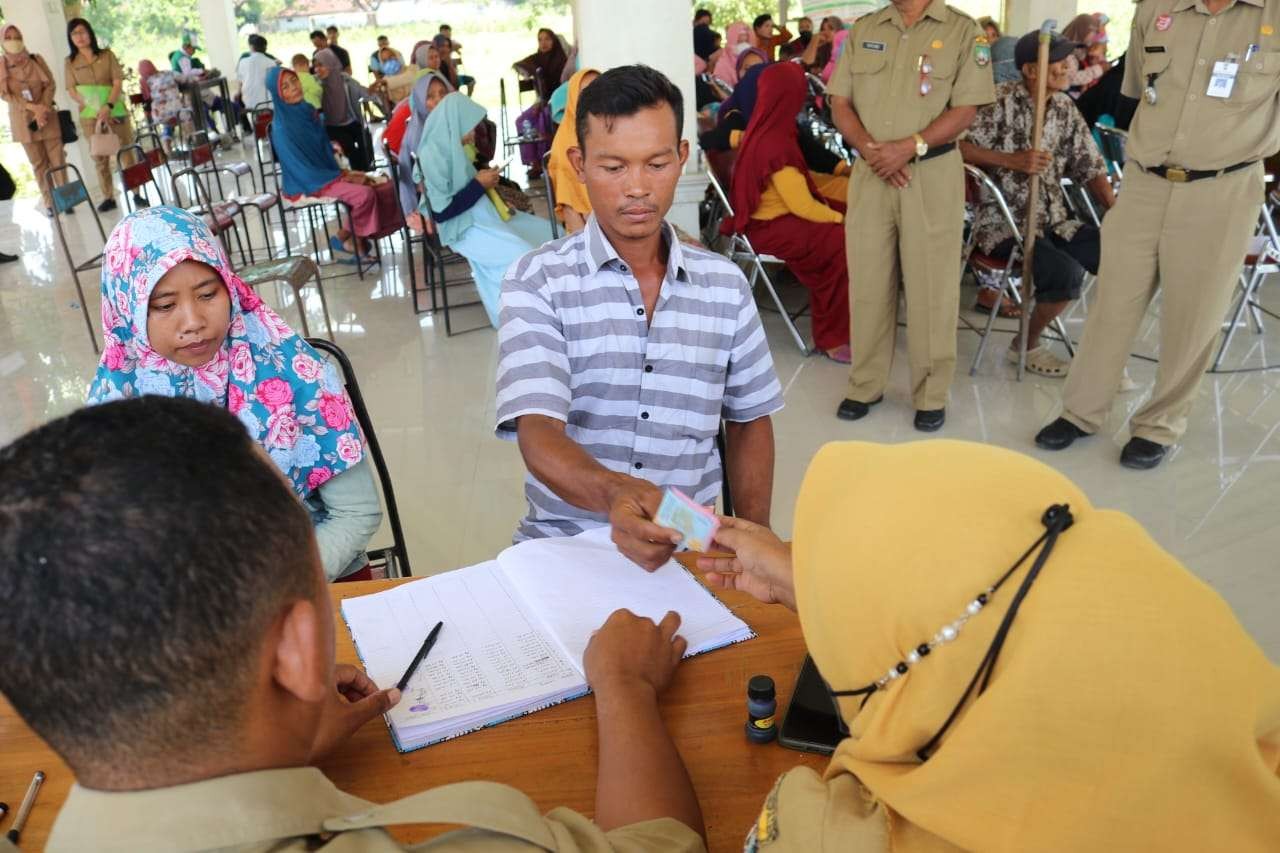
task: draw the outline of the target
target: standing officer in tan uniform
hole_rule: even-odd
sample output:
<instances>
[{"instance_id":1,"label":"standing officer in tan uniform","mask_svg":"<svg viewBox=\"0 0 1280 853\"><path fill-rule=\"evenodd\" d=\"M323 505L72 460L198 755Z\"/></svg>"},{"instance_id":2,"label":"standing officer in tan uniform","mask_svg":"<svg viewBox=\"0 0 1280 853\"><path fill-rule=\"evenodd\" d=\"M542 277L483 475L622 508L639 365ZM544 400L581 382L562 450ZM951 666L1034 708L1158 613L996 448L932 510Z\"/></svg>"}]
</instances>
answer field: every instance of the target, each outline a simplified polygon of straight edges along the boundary
<instances>
[{"instance_id":1,"label":"standing officer in tan uniform","mask_svg":"<svg viewBox=\"0 0 1280 853\"><path fill-rule=\"evenodd\" d=\"M1121 453L1121 464L1136 469L1154 468L1183 433L1201 377L1208 366L1238 274L1257 224L1264 194L1263 158L1280 149L1280 3L1263 0L1138 0L1129 50L1123 94L1140 100L1129 134L1124 187L1102 228L1102 256L1096 305L1090 310L1080 345L1065 385L1063 414L1035 437L1038 446L1057 451L1100 429L1108 413L1139 325L1158 286L1163 288L1159 366L1151 398L1131 417L1131 438Z\"/></svg>"},{"instance_id":2,"label":"standing officer in tan uniform","mask_svg":"<svg viewBox=\"0 0 1280 853\"><path fill-rule=\"evenodd\" d=\"M388 711L401 697L395 687L381 691L358 668L334 664L334 618L309 515L278 470L226 409L189 400L151 396L87 407L28 434L0 453L0 637L21 638L21 654L9 655L0 671L0 692L73 770L77 779L52 829L47 851L398 851L404 849L382 827L405 824L451 824L464 826L415 850L702 851L703 820L688 775L660 717L657 704L686 647L673 612L660 625L618 610L592 638L583 663L596 697L599 731L599 769L594 821L562 807L543 816L530 798L509 786L466 781L379 806L339 791L314 765L361 726Z\"/></svg>"},{"instance_id":3,"label":"standing officer in tan uniform","mask_svg":"<svg viewBox=\"0 0 1280 853\"><path fill-rule=\"evenodd\" d=\"M860 153L849 183L846 237L850 290L852 364L847 398L838 406L837 417L858 421L882 398L892 363L896 330L899 280L904 284L907 309L907 336L916 429L932 432L943 426L948 392L954 374L959 291L959 267L964 227L964 171L955 140L973 122L977 107L994 101L989 44L975 20L938 0L893 0L893 4L854 23L829 87L836 126Z\"/></svg>"}]
</instances>

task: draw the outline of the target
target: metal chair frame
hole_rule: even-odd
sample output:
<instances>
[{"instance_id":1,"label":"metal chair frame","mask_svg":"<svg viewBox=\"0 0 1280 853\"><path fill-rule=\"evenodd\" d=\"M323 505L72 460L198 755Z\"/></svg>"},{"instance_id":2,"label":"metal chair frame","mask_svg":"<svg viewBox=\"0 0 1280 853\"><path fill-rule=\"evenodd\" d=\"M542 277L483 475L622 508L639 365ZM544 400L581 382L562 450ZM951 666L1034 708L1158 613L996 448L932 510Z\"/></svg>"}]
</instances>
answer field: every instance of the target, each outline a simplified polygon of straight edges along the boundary
<instances>
[{"instance_id":1,"label":"metal chair frame","mask_svg":"<svg viewBox=\"0 0 1280 853\"><path fill-rule=\"evenodd\" d=\"M1025 305L1019 287L1012 283L1014 265L1022 258L1023 244L1021 231L1003 195L992 179L982 170L969 164L965 164L966 177L975 183L979 192L974 204L981 205L981 196L984 191L995 203L1013 237L1014 245L1002 268L988 263L979 264L984 268L1000 274L1000 284L995 303L990 312L984 329L980 331L981 341L970 368L970 376L975 375L985 350L1001 307L1006 296L1024 311L1030 306ZM975 268L976 231L969 236L963 252L962 267ZM1074 348L1060 316L1054 319L1052 326L1061 337L1070 355L1074 356ZM1018 377L1019 381L1025 369L1026 349L1020 333L1018 337L1019 353Z\"/></svg>"},{"instance_id":2,"label":"metal chair frame","mask_svg":"<svg viewBox=\"0 0 1280 853\"><path fill-rule=\"evenodd\" d=\"M412 573L390 473L376 436L368 409L360 390L354 369L350 360L343 350L334 342L319 338L306 338L310 345L337 363L341 371L345 386L358 422L364 435L365 443L376 470L382 494L382 501L394 541L390 547L369 551L370 562L382 560L386 568L386 577L411 577Z\"/></svg>"},{"instance_id":3,"label":"metal chair frame","mask_svg":"<svg viewBox=\"0 0 1280 853\"><path fill-rule=\"evenodd\" d=\"M1270 275L1280 272L1280 235L1273 219L1280 208L1280 191L1272 190L1260 216L1260 222L1256 237L1262 242L1256 254L1251 254L1240 274L1237 285L1239 292L1230 310L1229 317L1225 323L1225 332L1209 373L1220 372L1223 360L1238 328L1250 324L1243 316L1247 310L1256 334L1263 334L1263 313L1275 319L1280 317L1260 304L1258 294L1261 286ZM1269 370L1279 365L1264 365L1262 369Z\"/></svg>"},{"instance_id":4,"label":"metal chair frame","mask_svg":"<svg viewBox=\"0 0 1280 853\"><path fill-rule=\"evenodd\" d=\"M191 166L173 173L171 180L171 188L175 205L204 218L211 229L219 238L229 259L231 255L231 249L225 233L230 229L234 234L241 258L242 265L252 265L253 259L251 250L247 255L235 217L239 215L247 230L247 222L244 217L244 209L234 202L215 202L199 171ZM184 205L180 187L183 178L187 181L193 201L193 205ZM227 225L219 225L219 215L226 217Z\"/></svg>"},{"instance_id":5,"label":"metal chair frame","mask_svg":"<svg viewBox=\"0 0 1280 853\"><path fill-rule=\"evenodd\" d=\"M482 305L481 299L477 299L453 305L449 304L449 288L474 284L469 263L464 257L441 243L437 230L433 230L422 235L424 251L424 269L431 296L431 311L443 310L447 337L453 336L450 310ZM468 270L462 277L455 277L451 282L448 275L448 266L461 264ZM415 173L419 171L416 153L410 152L410 161ZM415 311L419 314L417 298L415 290ZM466 331L474 331L489 326L487 324ZM439 290L439 302L437 298L437 286Z\"/></svg>"},{"instance_id":6,"label":"metal chair frame","mask_svg":"<svg viewBox=\"0 0 1280 853\"><path fill-rule=\"evenodd\" d=\"M560 238L559 227L556 214L556 204L555 193L549 169L551 153L549 149L543 156L542 161L545 193L548 206L548 217L550 222L551 240Z\"/></svg>"},{"instance_id":7,"label":"metal chair frame","mask_svg":"<svg viewBox=\"0 0 1280 853\"><path fill-rule=\"evenodd\" d=\"M65 257L72 272L80 306L95 354L101 351L80 280L78 274L100 267L103 259L107 235L97 211L92 203L80 170L73 164L69 163L48 169L45 174L46 185L50 190L54 213L54 222ZM101 237L103 249L87 260L77 263L71 253L62 221L62 215L83 203L89 208ZM55 176L73 173L76 179L55 185Z\"/></svg>"},{"instance_id":8,"label":"metal chair frame","mask_svg":"<svg viewBox=\"0 0 1280 853\"><path fill-rule=\"evenodd\" d=\"M1119 128L1108 125L1096 124L1093 129L1098 135L1101 142L1100 148L1109 165L1109 176L1114 187L1118 189L1123 180L1123 165L1125 161L1125 150L1127 142L1127 132Z\"/></svg>"},{"instance_id":9,"label":"metal chair frame","mask_svg":"<svg viewBox=\"0 0 1280 853\"><path fill-rule=\"evenodd\" d=\"M794 320L803 314L805 309L793 314L786 309L767 270L765 265L785 266L785 262L775 256L759 253L745 234L736 232L729 236L729 244L724 252L735 264L749 264L752 272L748 278L749 288L754 291L757 282L762 281L793 339L803 355L808 356L811 352L795 325ZM711 169L707 169L706 174L725 216L733 217L733 209L724 190Z\"/></svg>"},{"instance_id":10,"label":"metal chair frame","mask_svg":"<svg viewBox=\"0 0 1280 853\"><path fill-rule=\"evenodd\" d=\"M117 153L116 157L127 208L131 212L135 210L134 195L139 194L151 202L146 192L147 184L152 186L158 199L158 203L162 205L166 203L166 199L159 183L155 176L147 151L135 142L120 149ZM135 162L128 166L124 166L125 155L131 153Z\"/></svg>"}]
</instances>

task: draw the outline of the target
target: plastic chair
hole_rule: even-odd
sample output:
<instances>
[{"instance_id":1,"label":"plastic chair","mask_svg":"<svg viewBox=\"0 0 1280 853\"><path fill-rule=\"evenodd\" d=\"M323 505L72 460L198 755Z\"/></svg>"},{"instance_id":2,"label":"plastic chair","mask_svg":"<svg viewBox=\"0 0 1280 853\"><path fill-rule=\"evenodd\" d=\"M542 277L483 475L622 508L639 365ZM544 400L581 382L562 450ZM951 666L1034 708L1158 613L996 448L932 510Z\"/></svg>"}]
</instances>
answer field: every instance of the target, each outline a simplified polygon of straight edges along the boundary
<instances>
[{"instance_id":1,"label":"plastic chair","mask_svg":"<svg viewBox=\"0 0 1280 853\"><path fill-rule=\"evenodd\" d=\"M1003 259L979 253L976 247L976 233L971 233L964 248L962 263L974 271L976 277L979 271L997 275L999 279L996 301L989 314L984 330L980 331L981 341L970 368L970 376L975 375L985 350L1001 306L1006 296L1016 305L1026 310L1020 289L1013 281L1015 264L1020 268L1023 248L1021 231L1001 191L986 173L974 166L965 163L966 179L966 202L976 206L981 204L984 192L998 208L1007 228L1013 236L1014 246L1008 257ZM1060 317L1054 319L1052 326L1061 337L1070 355L1074 356L1074 348ZM1018 377L1019 381L1025 368L1026 350L1020 333L1018 337L1019 353Z\"/></svg>"},{"instance_id":2,"label":"plastic chair","mask_svg":"<svg viewBox=\"0 0 1280 853\"><path fill-rule=\"evenodd\" d=\"M382 494L382 500L394 542L390 547L369 551L370 564L381 560L385 566L386 577L408 577L412 575L392 481L375 433L367 407L361 393L352 364L342 349L331 341L318 338L307 338L308 343L337 363L355 414L364 436L365 444L376 470Z\"/></svg>"},{"instance_id":3,"label":"plastic chair","mask_svg":"<svg viewBox=\"0 0 1280 853\"><path fill-rule=\"evenodd\" d=\"M793 314L786 309L765 266L785 266L785 262L775 256L757 252L746 234L735 232L729 236L729 244L724 253L736 264L748 263L752 269L748 280L749 288L754 290L757 281L762 282L782 317L783 321L801 353L807 356L811 353L794 323L794 319L803 314L803 310ZM712 170L705 172L723 210L723 217L733 217L733 209L723 188Z\"/></svg>"},{"instance_id":4,"label":"plastic chair","mask_svg":"<svg viewBox=\"0 0 1280 853\"><path fill-rule=\"evenodd\" d=\"M46 185L50 187L55 215L54 222L65 257L72 272L83 316L95 354L100 352L97 336L89 311L80 279L78 274L100 267L103 259L103 251L82 262L75 261L68 244L62 220L62 216L82 204L89 208L99 232L104 249L107 237L96 209L92 203L80 171L74 164L67 164L46 170L45 177ZM55 181L55 177L74 173L74 180L66 180L59 185Z\"/></svg>"},{"instance_id":5,"label":"plastic chair","mask_svg":"<svg viewBox=\"0 0 1280 853\"><path fill-rule=\"evenodd\" d=\"M128 211L133 212L135 206L134 195L141 194L150 201L147 191L149 185L153 188L159 204L165 204L165 197L155 176L146 152L138 143L122 147L116 154L117 164L125 194ZM123 165L127 154L134 160L133 165Z\"/></svg>"}]
</instances>

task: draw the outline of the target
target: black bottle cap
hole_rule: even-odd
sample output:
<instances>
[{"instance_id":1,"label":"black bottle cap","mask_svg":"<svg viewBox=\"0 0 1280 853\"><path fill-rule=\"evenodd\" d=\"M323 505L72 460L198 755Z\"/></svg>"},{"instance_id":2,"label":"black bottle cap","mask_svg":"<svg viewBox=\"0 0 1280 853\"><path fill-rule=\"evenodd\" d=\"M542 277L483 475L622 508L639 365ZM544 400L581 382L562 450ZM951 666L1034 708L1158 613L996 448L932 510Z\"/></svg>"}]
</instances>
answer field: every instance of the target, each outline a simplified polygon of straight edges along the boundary
<instances>
[{"instance_id":1,"label":"black bottle cap","mask_svg":"<svg viewBox=\"0 0 1280 853\"><path fill-rule=\"evenodd\" d=\"M750 699L760 701L767 701L775 698L775 687L773 679L766 675L756 675L749 680L747 692Z\"/></svg>"}]
</instances>

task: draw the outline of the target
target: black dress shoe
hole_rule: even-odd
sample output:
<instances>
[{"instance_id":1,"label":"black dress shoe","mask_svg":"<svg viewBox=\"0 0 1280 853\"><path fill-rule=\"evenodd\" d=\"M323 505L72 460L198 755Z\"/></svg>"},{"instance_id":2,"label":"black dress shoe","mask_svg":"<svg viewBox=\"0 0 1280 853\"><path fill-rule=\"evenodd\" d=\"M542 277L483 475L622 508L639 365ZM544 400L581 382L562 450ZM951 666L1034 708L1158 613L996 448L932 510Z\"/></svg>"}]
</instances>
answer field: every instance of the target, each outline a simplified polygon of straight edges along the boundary
<instances>
[{"instance_id":1,"label":"black dress shoe","mask_svg":"<svg viewBox=\"0 0 1280 853\"><path fill-rule=\"evenodd\" d=\"M14 262L19 260L19 256L6 253L0 251L0 264Z\"/></svg>"},{"instance_id":2,"label":"black dress shoe","mask_svg":"<svg viewBox=\"0 0 1280 853\"><path fill-rule=\"evenodd\" d=\"M1073 423L1063 418L1059 417L1040 431L1035 438L1036 445L1043 449L1056 451L1066 449L1077 439L1087 437L1091 434L1082 430Z\"/></svg>"},{"instance_id":3,"label":"black dress shoe","mask_svg":"<svg viewBox=\"0 0 1280 853\"><path fill-rule=\"evenodd\" d=\"M96 207L99 212L108 212L117 209L118 206L116 201L112 198L107 198Z\"/></svg>"},{"instance_id":4,"label":"black dress shoe","mask_svg":"<svg viewBox=\"0 0 1280 853\"><path fill-rule=\"evenodd\" d=\"M1168 452L1168 446L1138 437L1132 437L1124 447L1120 459L1121 465L1127 468L1139 470L1147 470L1156 467Z\"/></svg>"},{"instance_id":5,"label":"black dress shoe","mask_svg":"<svg viewBox=\"0 0 1280 853\"><path fill-rule=\"evenodd\" d=\"M836 414L839 419L850 421L856 421L866 416L869 412L870 408L883 400L882 395L869 402L856 401L848 398L844 399L839 406Z\"/></svg>"},{"instance_id":6,"label":"black dress shoe","mask_svg":"<svg viewBox=\"0 0 1280 853\"><path fill-rule=\"evenodd\" d=\"M945 408L932 410L917 410L914 419L914 426L916 430L924 432L934 432L940 429L944 425L946 417L946 413Z\"/></svg>"}]
</instances>

